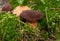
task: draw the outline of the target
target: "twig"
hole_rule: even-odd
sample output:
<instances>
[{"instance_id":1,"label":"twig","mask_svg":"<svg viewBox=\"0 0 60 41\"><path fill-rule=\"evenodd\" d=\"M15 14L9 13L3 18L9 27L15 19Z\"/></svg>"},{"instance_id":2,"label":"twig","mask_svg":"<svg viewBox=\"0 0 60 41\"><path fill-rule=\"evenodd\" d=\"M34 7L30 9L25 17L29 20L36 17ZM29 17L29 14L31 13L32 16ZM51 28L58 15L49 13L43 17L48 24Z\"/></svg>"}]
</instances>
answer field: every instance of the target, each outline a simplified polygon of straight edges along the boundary
<instances>
[{"instance_id":1,"label":"twig","mask_svg":"<svg viewBox=\"0 0 60 41\"><path fill-rule=\"evenodd\" d=\"M51 10L60 10L60 8L48 8Z\"/></svg>"}]
</instances>

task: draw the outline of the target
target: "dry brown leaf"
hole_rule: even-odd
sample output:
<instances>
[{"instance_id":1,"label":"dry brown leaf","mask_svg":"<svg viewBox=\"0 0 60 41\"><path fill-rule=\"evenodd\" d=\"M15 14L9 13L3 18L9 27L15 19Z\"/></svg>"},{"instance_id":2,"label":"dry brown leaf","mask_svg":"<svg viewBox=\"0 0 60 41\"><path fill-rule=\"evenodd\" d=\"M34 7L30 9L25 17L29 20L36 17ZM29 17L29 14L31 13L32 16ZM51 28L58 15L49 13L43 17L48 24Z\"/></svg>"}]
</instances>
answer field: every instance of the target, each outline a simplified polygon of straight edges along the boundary
<instances>
[{"instance_id":1,"label":"dry brown leaf","mask_svg":"<svg viewBox=\"0 0 60 41\"><path fill-rule=\"evenodd\" d=\"M32 10L27 6L18 6L12 11L14 15L15 13L18 17L20 15L22 11L27 10Z\"/></svg>"}]
</instances>

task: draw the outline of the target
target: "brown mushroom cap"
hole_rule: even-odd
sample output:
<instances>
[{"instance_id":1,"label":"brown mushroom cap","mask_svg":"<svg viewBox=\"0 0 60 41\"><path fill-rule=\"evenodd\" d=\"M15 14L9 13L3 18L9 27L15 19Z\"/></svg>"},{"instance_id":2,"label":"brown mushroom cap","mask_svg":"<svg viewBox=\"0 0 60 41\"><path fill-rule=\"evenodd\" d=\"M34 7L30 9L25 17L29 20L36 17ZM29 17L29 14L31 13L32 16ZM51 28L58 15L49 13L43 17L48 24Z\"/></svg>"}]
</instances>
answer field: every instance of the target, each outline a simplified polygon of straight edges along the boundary
<instances>
[{"instance_id":1,"label":"brown mushroom cap","mask_svg":"<svg viewBox=\"0 0 60 41\"><path fill-rule=\"evenodd\" d=\"M42 13L36 10L26 10L22 12L20 16L23 18L27 21L34 21L38 20L42 18Z\"/></svg>"},{"instance_id":2,"label":"brown mushroom cap","mask_svg":"<svg viewBox=\"0 0 60 41\"><path fill-rule=\"evenodd\" d=\"M10 3L6 3L6 5L5 3L2 9L2 11L10 11L12 8Z\"/></svg>"}]
</instances>

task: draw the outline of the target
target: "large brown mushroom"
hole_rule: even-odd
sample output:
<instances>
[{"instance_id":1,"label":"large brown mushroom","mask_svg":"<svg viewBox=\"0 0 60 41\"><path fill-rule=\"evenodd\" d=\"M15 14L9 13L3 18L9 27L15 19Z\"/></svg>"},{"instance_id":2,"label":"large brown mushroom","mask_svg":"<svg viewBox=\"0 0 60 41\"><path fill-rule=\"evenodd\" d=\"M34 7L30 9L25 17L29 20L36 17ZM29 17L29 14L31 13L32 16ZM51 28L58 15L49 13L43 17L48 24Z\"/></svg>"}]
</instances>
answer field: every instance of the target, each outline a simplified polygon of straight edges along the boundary
<instances>
[{"instance_id":1,"label":"large brown mushroom","mask_svg":"<svg viewBox=\"0 0 60 41\"><path fill-rule=\"evenodd\" d=\"M26 10L22 12L20 16L25 20L27 21L25 22L32 24L30 25L36 28L37 26L37 20L40 20L42 17L42 13L36 10Z\"/></svg>"}]
</instances>

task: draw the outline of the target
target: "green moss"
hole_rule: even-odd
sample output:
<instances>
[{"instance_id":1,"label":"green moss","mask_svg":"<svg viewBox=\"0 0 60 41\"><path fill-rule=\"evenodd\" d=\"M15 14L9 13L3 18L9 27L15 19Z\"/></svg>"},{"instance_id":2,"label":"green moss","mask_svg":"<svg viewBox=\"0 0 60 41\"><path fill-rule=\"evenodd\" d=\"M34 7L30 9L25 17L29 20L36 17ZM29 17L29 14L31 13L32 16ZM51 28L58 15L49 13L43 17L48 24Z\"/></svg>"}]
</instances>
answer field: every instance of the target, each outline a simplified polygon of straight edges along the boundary
<instances>
[{"instance_id":1,"label":"green moss","mask_svg":"<svg viewBox=\"0 0 60 41\"><path fill-rule=\"evenodd\" d=\"M9 2L11 3L13 10L16 6L21 5L26 5L30 7L30 8L34 10L38 10L42 12L43 14L43 18L42 19L38 21L38 29L33 29L30 25L25 23L20 19L20 20L14 15L7 12L1 13L0 14L0 41L20 41L24 39L28 40L29 41L36 41L40 40L38 41L44 40L45 41L47 39L48 40L49 36L50 38L52 34L57 37L55 37L56 39L56 41L59 41L60 37L59 39L60 35L60 10L58 9L50 9L53 8L59 8L60 6L60 1L54 0L47 0L43 1L45 0L42 1L38 0L34 0L30 2L30 0L24 0L25 1L21 0L19 0L23 2L21 4L19 1L15 0L9 0ZM23 38L23 36L24 36L24 37ZM42 39L41 40L41 38L42 38Z\"/></svg>"}]
</instances>

